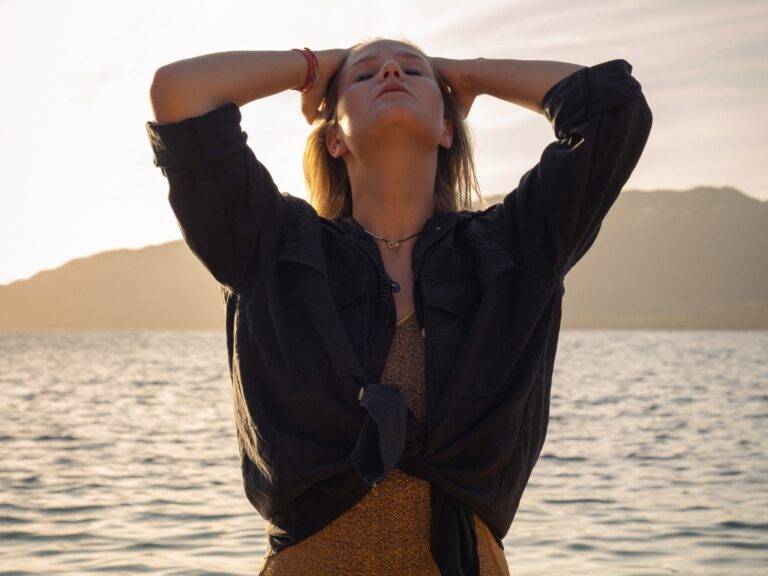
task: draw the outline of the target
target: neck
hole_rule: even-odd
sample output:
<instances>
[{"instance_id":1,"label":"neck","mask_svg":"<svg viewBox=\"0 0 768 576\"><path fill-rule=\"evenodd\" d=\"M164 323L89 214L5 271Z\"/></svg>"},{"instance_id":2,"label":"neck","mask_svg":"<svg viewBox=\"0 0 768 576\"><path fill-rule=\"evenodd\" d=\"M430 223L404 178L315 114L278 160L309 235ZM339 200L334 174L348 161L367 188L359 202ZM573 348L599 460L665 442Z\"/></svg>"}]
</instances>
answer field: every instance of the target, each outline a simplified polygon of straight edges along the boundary
<instances>
[{"instance_id":1,"label":"neck","mask_svg":"<svg viewBox=\"0 0 768 576\"><path fill-rule=\"evenodd\" d=\"M434 191L437 162L437 149L428 153L399 146L379 146L377 151L363 157L350 158L347 163L352 193L352 216L361 226L375 234L390 240L398 240L420 232L434 212ZM417 237L413 237L402 244L414 243Z\"/></svg>"}]
</instances>

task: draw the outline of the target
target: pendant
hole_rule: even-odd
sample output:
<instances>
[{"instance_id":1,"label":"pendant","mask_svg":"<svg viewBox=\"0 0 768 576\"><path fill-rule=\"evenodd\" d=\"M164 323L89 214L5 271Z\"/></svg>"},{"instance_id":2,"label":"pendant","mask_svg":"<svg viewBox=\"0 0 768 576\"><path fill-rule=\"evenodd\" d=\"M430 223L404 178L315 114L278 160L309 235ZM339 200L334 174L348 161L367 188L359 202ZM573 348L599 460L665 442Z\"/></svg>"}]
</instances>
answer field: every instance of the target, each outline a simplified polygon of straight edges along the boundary
<instances>
[{"instance_id":1,"label":"pendant","mask_svg":"<svg viewBox=\"0 0 768 576\"><path fill-rule=\"evenodd\" d=\"M387 242L387 246L390 248L395 248L399 247L400 243L399 241L391 240Z\"/></svg>"},{"instance_id":2,"label":"pendant","mask_svg":"<svg viewBox=\"0 0 768 576\"><path fill-rule=\"evenodd\" d=\"M393 280L392 283L392 290L394 293L398 293L399 292L401 287L400 286L398 282Z\"/></svg>"}]
</instances>

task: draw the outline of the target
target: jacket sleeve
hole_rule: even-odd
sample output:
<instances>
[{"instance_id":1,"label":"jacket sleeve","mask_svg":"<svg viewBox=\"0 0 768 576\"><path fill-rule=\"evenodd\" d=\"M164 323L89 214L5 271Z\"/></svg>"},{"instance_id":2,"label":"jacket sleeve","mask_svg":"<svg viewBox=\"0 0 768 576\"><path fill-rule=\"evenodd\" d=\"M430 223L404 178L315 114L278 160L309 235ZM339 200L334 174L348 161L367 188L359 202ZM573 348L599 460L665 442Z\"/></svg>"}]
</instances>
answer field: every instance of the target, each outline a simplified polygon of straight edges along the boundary
<instances>
[{"instance_id":1,"label":"jacket sleeve","mask_svg":"<svg viewBox=\"0 0 768 576\"><path fill-rule=\"evenodd\" d=\"M650 133L652 114L638 81L631 75L632 67L625 59L615 59L577 70L559 81L548 90L542 101L543 111L553 128L556 140L546 146L537 164L522 176L517 188L503 198L500 212L511 251L533 270L548 277L555 273L562 278L577 263L593 244L605 217L637 164Z\"/></svg>"},{"instance_id":2,"label":"jacket sleeve","mask_svg":"<svg viewBox=\"0 0 768 576\"><path fill-rule=\"evenodd\" d=\"M160 124L150 121L145 123L153 153L155 166L160 167L169 184L168 198L184 239L191 250L220 284L236 289L246 284L267 255L273 252L285 218L285 197L276 187L267 169L257 159L247 143L247 133L240 128L241 115L239 107L231 101L204 114L172 123Z\"/></svg>"}]
</instances>

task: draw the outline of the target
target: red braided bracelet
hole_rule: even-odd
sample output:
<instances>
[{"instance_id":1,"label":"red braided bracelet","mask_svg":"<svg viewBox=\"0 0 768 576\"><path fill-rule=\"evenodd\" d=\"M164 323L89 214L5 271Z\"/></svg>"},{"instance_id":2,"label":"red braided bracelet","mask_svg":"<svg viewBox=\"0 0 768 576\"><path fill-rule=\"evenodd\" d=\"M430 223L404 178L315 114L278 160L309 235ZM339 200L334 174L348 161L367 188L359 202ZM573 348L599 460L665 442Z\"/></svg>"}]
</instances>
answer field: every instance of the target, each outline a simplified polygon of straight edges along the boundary
<instances>
[{"instance_id":1,"label":"red braided bracelet","mask_svg":"<svg viewBox=\"0 0 768 576\"><path fill-rule=\"evenodd\" d=\"M291 88L300 92L305 92L308 88L317 84L319 77L319 69L317 57L309 48L305 47L303 50L297 48L291 49L299 51L304 55L307 60L308 66L306 78L303 86Z\"/></svg>"}]
</instances>

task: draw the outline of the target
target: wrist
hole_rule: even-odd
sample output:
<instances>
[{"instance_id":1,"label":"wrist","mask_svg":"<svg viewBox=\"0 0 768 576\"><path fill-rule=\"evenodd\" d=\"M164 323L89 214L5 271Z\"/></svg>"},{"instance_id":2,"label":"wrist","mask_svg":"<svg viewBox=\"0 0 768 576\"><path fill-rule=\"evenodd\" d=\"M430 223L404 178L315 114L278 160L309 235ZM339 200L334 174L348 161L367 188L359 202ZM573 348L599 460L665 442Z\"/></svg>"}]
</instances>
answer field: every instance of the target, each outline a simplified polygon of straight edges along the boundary
<instances>
[{"instance_id":1,"label":"wrist","mask_svg":"<svg viewBox=\"0 0 768 576\"><path fill-rule=\"evenodd\" d=\"M457 66L459 73L460 81L460 85L465 92L480 95L487 93L483 85L482 80L483 76L482 71L487 62L485 58L480 57L478 58L459 60Z\"/></svg>"},{"instance_id":2,"label":"wrist","mask_svg":"<svg viewBox=\"0 0 768 576\"><path fill-rule=\"evenodd\" d=\"M308 67L308 63L306 57L301 49L292 49L288 51L293 55L296 64L293 69L294 71L292 75L293 79L291 86L291 90L296 90L302 86L306 82Z\"/></svg>"},{"instance_id":3,"label":"wrist","mask_svg":"<svg viewBox=\"0 0 768 576\"><path fill-rule=\"evenodd\" d=\"M300 85L291 88L300 92L305 92L314 86L319 83L319 61L316 53L310 49L305 47L304 49L294 48L291 51L299 53L304 59L306 64L305 67L306 70L304 80Z\"/></svg>"}]
</instances>

